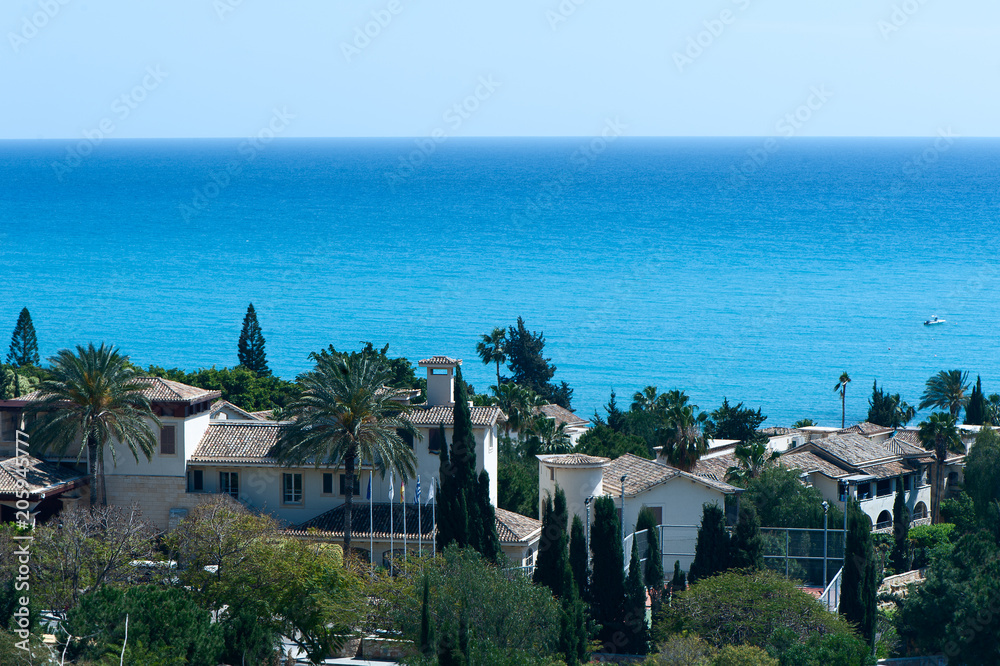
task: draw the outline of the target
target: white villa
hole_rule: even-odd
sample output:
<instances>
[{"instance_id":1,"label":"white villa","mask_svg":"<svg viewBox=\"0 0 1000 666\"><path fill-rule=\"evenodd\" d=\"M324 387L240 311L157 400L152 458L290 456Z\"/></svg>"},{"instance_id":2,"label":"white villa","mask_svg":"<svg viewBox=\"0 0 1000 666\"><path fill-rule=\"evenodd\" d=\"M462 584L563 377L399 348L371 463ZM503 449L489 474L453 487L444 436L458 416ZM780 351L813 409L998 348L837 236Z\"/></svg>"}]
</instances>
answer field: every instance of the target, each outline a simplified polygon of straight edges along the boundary
<instances>
[{"instance_id":1,"label":"white villa","mask_svg":"<svg viewBox=\"0 0 1000 666\"><path fill-rule=\"evenodd\" d=\"M163 530L169 530L198 503L214 493L226 493L250 507L274 515L294 533L329 540L342 539L344 523L343 507L348 475L329 467L282 467L271 454L284 423L266 420L267 413L252 413L219 399L221 394L160 378L144 378L146 393L161 424L157 449L149 462L141 455L138 462L119 445L117 466L107 462L106 479L109 503L124 505L138 504L146 517ZM387 555L390 547L416 550L420 541L428 549L433 540L433 500L427 504L430 487L439 474L441 425L446 439L450 440L453 423L455 370L463 361L436 355L418 362L427 372L427 401L407 413L422 437L408 442L415 452L417 478L406 479L405 503L401 503L400 479L395 479L394 502L389 501L389 477L377 476L370 463L362 464L353 482L352 544L367 557L372 546L375 561ZM38 461L33 488L49 515L68 502L84 499L90 491L86 459L77 464L77 450L68 452L61 465ZM495 507L497 500L498 436L506 417L499 407L470 407L476 442L477 471L487 470L491 479L490 496ZM497 528L503 550L517 565L531 564L542 528L539 521L497 508ZM0 401L0 442L13 450L13 434L22 410L34 394L16 400ZM12 509L14 496L5 493L4 476L0 472L0 505ZM413 502L418 480L421 486L421 507ZM369 481L372 489L372 511L366 498ZM408 401L420 394L411 390L401 398ZM406 533L402 530L405 509Z\"/></svg>"}]
</instances>

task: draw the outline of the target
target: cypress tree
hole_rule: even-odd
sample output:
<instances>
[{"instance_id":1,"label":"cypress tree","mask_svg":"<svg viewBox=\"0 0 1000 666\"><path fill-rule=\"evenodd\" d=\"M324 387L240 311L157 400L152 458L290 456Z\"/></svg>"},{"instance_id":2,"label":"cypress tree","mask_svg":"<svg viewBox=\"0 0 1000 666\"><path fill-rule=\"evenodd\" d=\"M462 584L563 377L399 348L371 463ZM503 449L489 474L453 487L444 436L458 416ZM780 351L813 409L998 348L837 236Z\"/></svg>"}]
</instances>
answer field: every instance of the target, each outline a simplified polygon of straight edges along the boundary
<instances>
[{"instance_id":1,"label":"cypress tree","mask_svg":"<svg viewBox=\"0 0 1000 666\"><path fill-rule=\"evenodd\" d=\"M637 542L633 538L628 577L625 583L625 616L627 643L626 649L630 654L643 655L648 652L649 632L646 620L646 588L643 582L641 565Z\"/></svg>"},{"instance_id":2,"label":"cypress tree","mask_svg":"<svg viewBox=\"0 0 1000 666\"><path fill-rule=\"evenodd\" d=\"M722 572L729 568L730 550L730 539L725 527L725 519L723 511L716 503L705 503L703 507L703 515L702 522L697 535L695 556L688 574L689 581L693 583L702 578L706 578Z\"/></svg>"},{"instance_id":3,"label":"cypress tree","mask_svg":"<svg viewBox=\"0 0 1000 666\"><path fill-rule=\"evenodd\" d=\"M565 493L557 485L555 498L547 497L543 505L542 530L538 548L538 553L534 575L534 582L549 587L556 597L562 598L567 592L563 587L564 568L568 563L567 545L568 547L567 527L568 518Z\"/></svg>"},{"instance_id":4,"label":"cypress tree","mask_svg":"<svg viewBox=\"0 0 1000 666\"><path fill-rule=\"evenodd\" d=\"M559 649L563 654L568 666L576 666L587 659L588 638L584 605L579 596L568 561L564 560L562 569L560 586L564 593L561 598L562 606L560 625Z\"/></svg>"},{"instance_id":5,"label":"cypress tree","mask_svg":"<svg viewBox=\"0 0 1000 666\"><path fill-rule=\"evenodd\" d=\"M734 568L747 568L759 570L764 568L763 549L763 541L760 530L760 522L756 511L753 505L748 502L741 506L737 525L732 540L732 553L730 566Z\"/></svg>"},{"instance_id":6,"label":"cypress tree","mask_svg":"<svg viewBox=\"0 0 1000 666\"><path fill-rule=\"evenodd\" d=\"M876 614L877 589L874 550L869 519L861 509L859 503L855 501L850 504L848 512L848 530L842 579L840 613L857 628L859 634L869 645L873 645Z\"/></svg>"},{"instance_id":7,"label":"cypress tree","mask_svg":"<svg viewBox=\"0 0 1000 666\"><path fill-rule=\"evenodd\" d=\"M480 537L480 547L479 552L489 561L493 563L500 563L502 551L496 527L495 509L490 499L490 481L488 473L484 470L479 474L478 491L478 512L481 520Z\"/></svg>"},{"instance_id":8,"label":"cypress tree","mask_svg":"<svg viewBox=\"0 0 1000 666\"><path fill-rule=\"evenodd\" d=\"M238 343L238 351L239 365L246 368L259 376L267 376L271 374L266 362L265 343L261 328L258 322L254 307L251 302L247 309Z\"/></svg>"},{"instance_id":9,"label":"cypress tree","mask_svg":"<svg viewBox=\"0 0 1000 666\"><path fill-rule=\"evenodd\" d=\"M894 544L890 559L892 568L897 574L907 572L910 562L908 536L910 520L908 511L905 506L905 501L903 489L902 476L897 479L897 488L893 510L893 530Z\"/></svg>"},{"instance_id":10,"label":"cypress tree","mask_svg":"<svg viewBox=\"0 0 1000 666\"><path fill-rule=\"evenodd\" d=\"M584 600L589 598L589 566L585 530L583 523L579 516L574 515L571 528L569 551L569 562L579 597Z\"/></svg>"},{"instance_id":11,"label":"cypress tree","mask_svg":"<svg viewBox=\"0 0 1000 666\"><path fill-rule=\"evenodd\" d=\"M651 509L643 507L638 516L636 527L636 531L648 530L644 578L646 585L653 593L654 604L662 591L664 582L664 574L659 542L659 532L656 518Z\"/></svg>"},{"instance_id":12,"label":"cypress tree","mask_svg":"<svg viewBox=\"0 0 1000 666\"><path fill-rule=\"evenodd\" d=\"M687 581L686 574L681 570L679 560L675 560L675 564L673 576L671 582L671 590L672 594L678 592L686 590L687 586Z\"/></svg>"},{"instance_id":13,"label":"cypress tree","mask_svg":"<svg viewBox=\"0 0 1000 666\"><path fill-rule=\"evenodd\" d=\"M982 425L986 422L987 403L981 385L981 377L977 375L976 385L972 389L966 409L966 414L964 423L967 425Z\"/></svg>"},{"instance_id":14,"label":"cypress tree","mask_svg":"<svg viewBox=\"0 0 1000 666\"><path fill-rule=\"evenodd\" d=\"M437 493L438 549L442 551L448 544L455 543L460 547L468 546L468 513L465 506L465 497L458 476L458 471L449 454L449 446L445 436L444 424L440 424L439 428L441 444L439 455L439 485Z\"/></svg>"},{"instance_id":15,"label":"cypress tree","mask_svg":"<svg viewBox=\"0 0 1000 666\"><path fill-rule=\"evenodd\" d=\"M25 306L21 311L13 331L6 363L18 368L26 366L39 365L40 361L36 333L28 310Z\"/></svg>"},{"instance_id":16,"label":"cypress tree","mask_svg":"<svg viewBox=\"0 0 1000 666\"><path fill-rule=\"evenodd\" d=\"M623 630L624 602L624 558L621 541L618 513L613 499L609 496L601 496L594 501L594 522L592 527L591 548L593 567L592 579L600 583L591 587L591 609L593 618L600 626L599 637L609 650L615 650L615 637Z\"/></svg>"},{"instance_id":17,"label":"cypress tree","mask_svg":"<svg viewBox=\"0 0 1000 666\"><path fill-rule=\"evenodd\" d=\"M421 618L419 641L419 647L420 651L424 656L429 657L434 654L434 641L429 609L429 579L425 577L423 583Z\"/></svg>"}]
</instances>

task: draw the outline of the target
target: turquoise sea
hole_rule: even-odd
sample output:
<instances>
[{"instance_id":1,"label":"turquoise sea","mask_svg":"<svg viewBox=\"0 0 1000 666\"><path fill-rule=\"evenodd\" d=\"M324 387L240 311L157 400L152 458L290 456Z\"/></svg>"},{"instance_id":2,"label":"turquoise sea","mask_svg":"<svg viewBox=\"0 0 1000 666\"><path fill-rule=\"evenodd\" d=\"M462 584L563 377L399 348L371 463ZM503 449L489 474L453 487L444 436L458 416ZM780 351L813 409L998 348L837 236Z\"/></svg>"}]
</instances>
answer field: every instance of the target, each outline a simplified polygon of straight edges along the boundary
<instances>
[{"instance_id":1,"label":"turquoise sea","mask_svg":"<svg viewBox=\"0 0 1000 666\"><path fill-rule=\"evenodd\" d=\"M494 373L474 356L479 334L523 316L531 329L544 330L557 377L575 388L574 408L588 417L616 389L621 403L646 384L687 390L703 409L715 408L724 397L762 407L773 426L809 416L824 425L839 424L840 404L833 387L841 371L849 371L848 419L864 418L873 378L914 404L929 374L958 367L981 374L987 392L1000 392L1000 268L996 260L1000 191L1000 141L943 137L920 139L544 139L449 139L443 143L398 139L155 141L0 142L0 332L3 348L21 307L30 307L44 356L68 345L105 340L118 345L138 363L192 368L236 364L236 343L247 302L257 307L273 371L288 378L308 368L307 353L323 347L354 348L369 340L414 360L439 353L462 357L467 380L483 391ZM933 313L948 320L939 327L921 325Z\"/></svg>"}]
</instances>

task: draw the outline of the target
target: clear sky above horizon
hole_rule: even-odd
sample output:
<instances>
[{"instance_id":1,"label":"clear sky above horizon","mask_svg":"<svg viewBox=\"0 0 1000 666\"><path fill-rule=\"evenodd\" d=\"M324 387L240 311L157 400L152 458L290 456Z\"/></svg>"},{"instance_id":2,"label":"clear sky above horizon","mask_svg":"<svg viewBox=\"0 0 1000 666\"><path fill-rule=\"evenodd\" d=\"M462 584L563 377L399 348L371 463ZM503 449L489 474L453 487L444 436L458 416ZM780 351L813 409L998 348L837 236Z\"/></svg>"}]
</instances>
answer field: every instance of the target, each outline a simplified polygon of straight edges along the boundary
<instances>
[{"instance_id":1,"label":"clear sky above horizon","mask_svg":"<svg viewBox=\"0 0 1000 666\"><path fill-rule=\"evenodd\" d=\"M376 0L352 3L323 0L182 0L160 3L113 0L6 0L0 7L0 82L6 103L0 106L0 139L74 138L98 132L111 138L248 137L271 125L282 136L428 136L437 131L449 136L584 136L598 133L612 120L632 136L929 136L945 130L961 136L999 136L1000 5L984 0L844 0L838 3L773 0L653 1L550 0L491 2Z\"/></svg>"}]
</instances>

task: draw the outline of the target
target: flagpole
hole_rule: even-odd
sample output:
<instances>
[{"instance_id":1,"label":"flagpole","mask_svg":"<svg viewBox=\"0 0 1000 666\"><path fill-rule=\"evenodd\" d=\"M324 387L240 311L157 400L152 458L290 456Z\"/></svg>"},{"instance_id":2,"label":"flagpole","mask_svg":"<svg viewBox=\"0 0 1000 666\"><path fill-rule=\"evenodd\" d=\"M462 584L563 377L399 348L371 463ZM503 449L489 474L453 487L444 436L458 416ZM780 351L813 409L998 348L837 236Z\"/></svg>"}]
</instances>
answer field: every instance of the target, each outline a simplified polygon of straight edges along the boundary
<instances>
[{"instance_id":1,"label":"flagpole","mask_svg":"<svg viewBox=\"0 0 1000 666\"><path fill-rule=\"evenodd\" d=\"M401 489L401 504L403 511L403 529L404 551L404 562L406 561L407 553L407 520L405 504L405 482L402 482Z\"/></svg>"},{"instance_id":2,"label":"flagpole","mask_svg":"<svg viewBox=\"0 0 1000 666\"><path fill-rule=\"evenodd\" d=\"M394 515L392 502L394 491L394 476L391 472L390 477L389 501L390 517L390 550L389 561L390 573L392 570L392 560L394 553Z\"/></svg>"},{"instance_id":3,"label":"flagpole","mask_svg":"<svg viewBox=\"0 0 1000 666\"><path fill-rule=\"evenodd\" d=\"M433 552L433 556L436 557L436 500L432 505L432 530Z\"/></svg>"},{"instance_id":4,"label":"flagpole","mask_svg":"<svg viewBox=\"0 0 1000 666\"><path fill-rule=\"evenodd\" d=\"M417 487L417 494L415 498L418 508L418 555L422 558L422 518L420 498L420 479L418 474Z\"/></svg>"},{"instance_id":5,"label":"flagpole","mask_svg":"<svg viewBox=\"0 0 1000 666\"><path fill-rule=\"evenodd\" d=\"M373 469L371 469L369 475L368 494L370 514L369 517L370 549L370 564L374 567L373 525L373 478L372 480Z\"/></svg>"}]
</instances>

